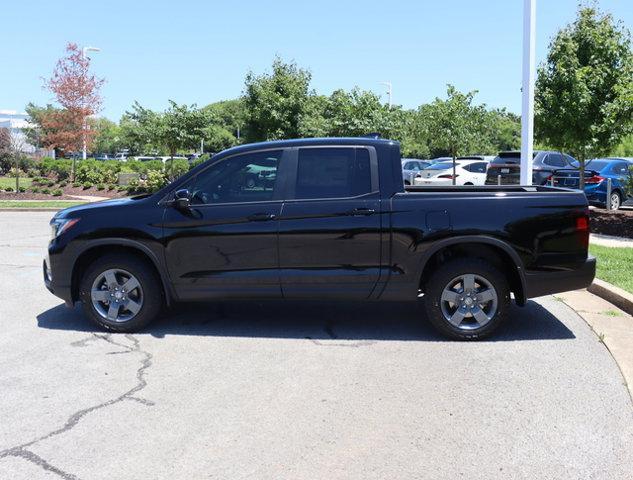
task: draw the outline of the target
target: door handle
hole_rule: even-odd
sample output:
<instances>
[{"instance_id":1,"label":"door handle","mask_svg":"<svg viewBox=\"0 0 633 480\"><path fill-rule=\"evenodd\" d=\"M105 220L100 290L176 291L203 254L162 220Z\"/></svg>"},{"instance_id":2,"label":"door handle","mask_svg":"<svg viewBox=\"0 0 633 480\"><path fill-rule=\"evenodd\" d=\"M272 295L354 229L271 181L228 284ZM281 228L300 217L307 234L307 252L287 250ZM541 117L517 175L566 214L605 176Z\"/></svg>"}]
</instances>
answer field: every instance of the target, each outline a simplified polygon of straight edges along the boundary
<instances>
[{"instance_id":1,"label":"door handle","mask_svg":"<svg viewBox=\"0 0 633 480\"><path fill-rule=\"evenodd\" d=\"M347 213L349 214L347 215L356 216L366 216L371 215L375 213L375 209L365 208L356 208Z\"/></svg>"},{"instance_id":2,"label":"door handle","mask_svg":"<svg viewBox=\"0 0 633 480\"><path fill-rule=\"evenodd\" d=\"M268 213L257 213L249 216L246 218L250 221L267 221L272 220L276 217L274 214Z\"/></svg>"}]
</instances>

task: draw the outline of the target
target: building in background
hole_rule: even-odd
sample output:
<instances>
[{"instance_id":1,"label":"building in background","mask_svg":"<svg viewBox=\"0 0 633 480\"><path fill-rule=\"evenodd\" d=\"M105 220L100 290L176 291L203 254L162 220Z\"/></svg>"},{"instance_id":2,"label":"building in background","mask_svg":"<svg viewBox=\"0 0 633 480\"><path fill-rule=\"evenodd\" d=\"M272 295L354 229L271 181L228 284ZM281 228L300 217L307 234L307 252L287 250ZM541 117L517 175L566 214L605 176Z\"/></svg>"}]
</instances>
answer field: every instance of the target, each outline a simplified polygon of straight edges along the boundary
<instances>
[{"instance_id":1,"label":"building in background","mask_svg":"<svg viewBox=\"0 0 633 480\"><path fill-rule=\"evenodd\" d=\"M11 135L17 135L23 142L23 151L24 153L40 157L43 156L54 156L54 151L42 148L38 145L34 145L29 142L24 131L30 126L28 119L28 114L24 112L18 112L14 110L6 110L0 109L0 128L6 128L10 131Z\"/></svg>"}]
</instances>

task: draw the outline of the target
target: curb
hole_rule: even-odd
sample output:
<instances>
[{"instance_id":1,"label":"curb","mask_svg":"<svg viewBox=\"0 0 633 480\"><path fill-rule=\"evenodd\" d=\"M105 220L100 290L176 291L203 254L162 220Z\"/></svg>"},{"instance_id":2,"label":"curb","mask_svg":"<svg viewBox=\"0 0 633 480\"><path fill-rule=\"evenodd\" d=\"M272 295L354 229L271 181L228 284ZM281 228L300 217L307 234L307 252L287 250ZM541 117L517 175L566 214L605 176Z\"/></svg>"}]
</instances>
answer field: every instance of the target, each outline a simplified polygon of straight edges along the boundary
<instances>
[{"instance_id":1,"label":"curb","mask_svg":"<svg viewBox=\"0 0 633 480\"><path fill-rule=\"evenodd\" d=\"M56 212L63 209L69 207L44 207L40 208L17 207L13 208L0 208L0 212Z\"/></svg>"},{"instance_id":2,"label":"curb","mask_svg":"<svg viewBox=\"0 0 633 480\"><path fill-rule=\"evenodd\" d=\"M602 280L596 278L593 282L587 289L590 292L613 304L630 315L633 315L633 294L629 293L618 287Z\"/></svg>"}]
</instances>

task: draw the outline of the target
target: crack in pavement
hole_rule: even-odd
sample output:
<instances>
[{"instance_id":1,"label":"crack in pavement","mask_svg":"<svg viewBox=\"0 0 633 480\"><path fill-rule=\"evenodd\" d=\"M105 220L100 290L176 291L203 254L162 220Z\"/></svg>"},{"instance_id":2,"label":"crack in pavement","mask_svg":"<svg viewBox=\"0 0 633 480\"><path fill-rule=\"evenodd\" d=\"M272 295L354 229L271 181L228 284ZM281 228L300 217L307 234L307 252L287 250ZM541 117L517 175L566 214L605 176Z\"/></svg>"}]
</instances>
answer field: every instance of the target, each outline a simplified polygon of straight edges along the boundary
<instances>
[{"instance_id":1,"label":"crack in pavement","mask_svg":"<svg viewBox=\"0 0 633 480\"><path fill-rule=\"evenodd\" d=\"M137 382L135 386L118 396L96 405L79 410L70 415L63 426L29 442L0 451L0 459L7 457L17 457L25 459L30 462L67 480L78 480L79 478L52 465L44 459L26 448L37 443L70 431L88 414L126 400L134 401L147 406L156 405L153 401L141 398L135 395L147 386L147 382L145 378L146 372L152 365L152 354L141 349L139 341L132 335L126 333L125 338L131 342L131 346L116 341L111 338L111 334L99 334L93 333L87 338L71 343L71 346L84 347L91 341L102 340L126 350L122 353L142 353L141 366L137 369L136 376Z\"/></svg>"}]
</instances>

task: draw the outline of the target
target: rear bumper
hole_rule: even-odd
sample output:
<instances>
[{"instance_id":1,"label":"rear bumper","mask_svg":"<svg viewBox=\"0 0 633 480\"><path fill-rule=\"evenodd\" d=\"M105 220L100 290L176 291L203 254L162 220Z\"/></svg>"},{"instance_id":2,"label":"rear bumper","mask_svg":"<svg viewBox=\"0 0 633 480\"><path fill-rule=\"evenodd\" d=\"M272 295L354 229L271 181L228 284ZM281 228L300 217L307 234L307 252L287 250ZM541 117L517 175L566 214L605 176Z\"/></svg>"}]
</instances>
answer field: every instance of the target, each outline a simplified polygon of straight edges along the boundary
<instances>
[{"instance_id":1,"label":"rear bumper","mask_svg":"<svg viewBox=\"0 0 633 480\"><path fill-rule=\"evenodd\" d=\"M589 256L583 265L579 268L575 270L552 272L525 272L525 279L526 298L532 298L545 295L586 288L591 284L595 276L596 262L595 257Z\"/></svg>"}]
</instances>

